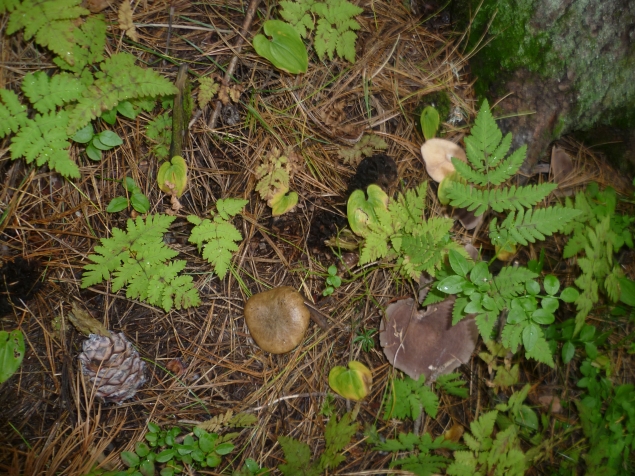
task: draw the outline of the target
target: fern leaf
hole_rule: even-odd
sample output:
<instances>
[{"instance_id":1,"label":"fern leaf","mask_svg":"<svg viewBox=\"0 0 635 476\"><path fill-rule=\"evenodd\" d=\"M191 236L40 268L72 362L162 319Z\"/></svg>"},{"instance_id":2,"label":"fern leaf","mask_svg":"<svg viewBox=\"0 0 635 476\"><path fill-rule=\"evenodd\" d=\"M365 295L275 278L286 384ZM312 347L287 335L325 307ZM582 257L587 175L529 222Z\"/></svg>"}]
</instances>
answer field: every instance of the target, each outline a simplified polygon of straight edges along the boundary
<instances>
[{"instance_id":1,"label":"fern leaf","mask_svg":"<svg viewBox=\"0 0 635 476\"><path fill-rule=\"evenodd\" d=\"M240 213L247 204L249 203L248 200L242 199L228 198L226 199L219 199L216 204L216 208L218 213L223 220L227 220L232 217Z\"/></svg>"},{"instance_id":2,"label":"fern leaf","mask_svg":"<svg viewBox=\"0 0 635 476\"><path fill-rule=\"evenodd\" d=\"M228 199L224 201L219 200L217 207L219 214L212 220L206 219L201 221L200 218L193 216L188 216L188 221L196 225L192 230L189 240L192 243L196 244L199 250L203 249L203 256L208 262L214 266L215 273L223 280L230 266L233 253L239 249L237 243L242 240L242 236L235 226L222 217L223 215L229 218L229 215L234 215L240 210L246 201L240 200Z\"/></svg>"},{"instance_id":3,"label":"fern leaf","mask_svg":"<svg viewBox=\"0 0 635 476\"><path fill-rule=\"evenodd\" d=\"M502 133L498 127L491 113L488 101L484 99L469 136L465 138L466 146L466 156L470 157L468 150L471 148L491 154L496 150L502 139Z\"/></svg>"},{"instance_id":4,"label":"fern leaf","mask_svg":"<svg viewBox=\"0 0 635 476\"><path fill-rule=\"evenodd\" d=\"M583 212L565 207L549 207L538 209L519 210L517 215L512 211L499 227L494 227L490 232L490 236L498 234L503 230L507 232L514 242L527 246L529 242L533 243L537 240L544 240L545 236L551 236L553 233L561 231L570 222Z\"/></svg>"},{"instance_id":5,"label":"fern leaf","mask_svg":"<svg viewBox=\"0 0 635 476\"><path fill-rule=\"evenodd\" d=\"M0 0L0 14L11 12L17 8L20 4L20 0Z\"/></svg>"},{"instance_id":6,"label":"fern leaf","mask_svg":"<svg viewBox=\"0 0 635 476\"><path fill-rule=\"evenodd\" d=\"M495 323L498 316L498 312L486 311L476 316L475 319L476 324L479 331L484 340L490 340L491 338Z\"/></svg>"},{"instance_id":7,"label":"fern leaf","mask_svg":"<svg viewBox=\"0 0 635 476\"><path fill-rule=\"evenodd\" d=\"M328 56L329 60L333 60L333 58L337 42L337 36L336 38L337 31L333 28L329 22L323 19L319 19L317 23L316 32L314 40L314 46L320 60L323 61L325 56Z\"/></svg>"},{"instance_id":8,"label":"fern leaf","mask_svg":"<svg viewBox=\"0 0 635 476\"><path fill-rule=\"evenodd\" d=\"M86 9L79 6L82 0L58 0L54 1L44 0L24 0L14 11L11 15L6 30L7 34L13 34L24 27L24 39L30 39L43 28L48 28L55 22L59 20L73 20L83 16L87 16L90 12Z\"/></svg>"},{"instance_id":9,"label":"fern leaf","mask_svg":"<svg viewBox=\"0 0 635 476\"><path fill-rule=\"evenodd\" d=\"M388 255L389 250L387 242L388 236L383 233L379 233L371 231L366 237L361 250L359 264L362 265L375 261Z\"/></svg>"},{"instance_id":10,"label":"fern leaf","mask_svg":"<svg viewBox=\"0 0 635 476\"><path fill-rule=\"evenodd\" d=\"M20 127L24 126L30 122L27 115L27 107L21 104L18 97L13 91L2 89L0 89L0 139L4 138L8 134L17 132Z\"/></svg>"},{"instance_id":11,"label":"fern leaf","mask_svg":"<svg viewBox=\"0 0 635 476\"><path fill-rule=\"evenodd\" d=\"M499 273L494 279L494 284L499 294L506 299L510 299L524 293L526 283L530 280L537 278L538 275L527 268L521 267L506 266L501 269Z\"/></svg>"},{"instance_id":12,"label":"fern leaf","mask_svg":"<svg viewBox=\"0 0 635 476\"><path fill-rule=\"evenodd\" d=\"M474 184L483 186L488 185L499 185L515 175L524 161L526 153L526 146L523 145L502 162L498 167L494 168L489 164L480 170L473 169L466 163L456 158L452 158L452 162L459 175ZM488 158L482 158L488 164Z\"/></svg>"},{"instance_id":13,"label":"fern leaf","mask_svg":"<svg viewBox=\"0 0 635 476\"><path fill-rule=\"evenodd\" d=\"M200 299L190 276L177 275L186 267L185 260L167 261L179 254L166 246L163 241L163 236L175 218L167 215L150 215L145 220L140 217L135 220L128 220L126 232L117 228L113 229L112 237L101 239L101 246L95 247L94 253L88 257L94 263L85 265L81 286L84 288L98 283L113 276L112 285L113 292L127 287L125 296L135 299L146 300L153 305L160 305L167 313L172 307L185 308L200 304Z\"/></svg>"},{"instance_id":14,"label":"fern leaf","mask_svg":"<svg viewBox=\"0 0 635 476\"><path fill-rule=\"evenodd\" d=\"M64 110L57 113L37 114L34 119L27 122L12 139L10 148L12 159L24 157L27 163L35 162L39 167L47 163L51 169L66 177L79 178L80 174L77 165L71 160L68 150L70 144L65 130L68 120L68 116Z\"/></svg>"},{"instance_id":15,"label":"fern leaf","mask_svg":"<svg viewBox=\"0 0 635 476\"><path fill-rule=\"evenodd\" d=\"M302 38L307 38L308 32L314 30L314 23L313 18L310 13L311 8L315 2L312 0L305 0L301 2L283 1L278 2L280 7L281 7L280 16L287 22L293 26Z\"/></svg>"},{"instance_id":16,"label":"fern leaf","mask_svg":"<svg viewBox=\"0 0 635 476\"><path fill-rule=\"evenodd\" d=\"M63 105L70 102L75 101L80 98L84 87L79 79L73 77L67 73L60 73L51 77L41 71L26 75L21 86L22 90L38 112L43 113L50 112Z\"/></svg>"},{"instance_id":17,"label":"fern leaf","mask_svg":"<svg viewBox=\"0 0 635 476\"><path fill-rule=\"evenodd\" d=\"M355 32L348 30L350 31L344 31L338 38L336 44L336 51L338 56L345 59L351 63L355 63L355 59L356 55L355 44L357 39L357 35Z\"/></svg>"},{"instance_id":18,"label":"fern leaf","mask_svg":"<svg viewBox=\"0 0 635 476\"><path fill-rule=\"evenodd\" d=\"M219 91L220 85L212 77L208 76L199 79L199 83L198 102L200 108L203 109Z\"/></svg>"},{"instance_id":19,"label":"fern leaf","mask_svg":"<svg viewBox=\"0 0 635 476\"><path fill-rule=\"evenodd\" d=\"M531 207L542 200L557 187L557 184L547 183L519 188L513 187L490 190L481 190L469 185L458 182L452 182L448 190L448 196L451 200L451 205L457 207L466 208L470 211L475 210L475 215L480 217L489 207L498 212L506 210L520 210Z\"/></svg>"},{"instance_id":20,"label":"fern leaf","mask_svg":"<svg viewBox=\"0 0 635 476\"><path fill-rule=\"evenodd\" d=\"M100 116L104 112L111 110L121 102L135 98L163 96L176 94L177 90L173 84L152 70L139 67L134 65L135 57L127 53L119 53L106 60L101 65L101 72L94 75L98 78L90 87L85 89L76 106L69 110L69 121L66 132L71 135L94 119Z\"/></svg>"},{"instance_id":21,"label":"fern leaf","mask_svg":"<svg viewBox=\"0 0 635 476\"><path fill-rule=\"evenodd\" d=\"M526 323L524 321L523 323L511 324L506 324L501 334L501 341L504 346L509 349L515 354L517 351L519 346L522 342L522 332L525 327Z\"/></svg>"},{"instance_id":22,"label":"fern leaf","mask_svg":"<svg viewBox=\"0 0 635 476\"><path fill-rule=\"evenodd\" d=\"M45 27L40 29L35 36L35 42L47 48L61 58L64 58L68 63L73 64L74 62L73 52L75 44L75 37L74 32L77 28L73 20L61 20L52 22Z\"/></svg>"},{"instance_id":23,"label":"fern leaf","mask_svg":"<svg viewBox=\"0 0 635 476\"><path fill-rule=\"evenodd\" d=\"M503 138L501 142L488 158L488 163L489 167L494 167L498 166L498 165L508 152L511 146L512 140L512 134L508 132ZM524 152L523 155L523 160L524 158ZM515 152L518 153L518 150Z\"/></svg>"},{"instance_id":24,"label":"fern leaf","mask_svg":"<svg viewBox=\"0 0 635 476\"><path fill-rule=\"evenodd\" d=\"M537 361L544 363L554 369L555 364L553 358L550 348L546 340L543 335L539 335L535 344L533 348L525 353L526 358L532 358Z\"/></svg>"},{"instance_id":25,"label":"fern leaf","mask_svg":"<svg viewBox=\"0 0 635 476\"><path fill-rule=\"evenodd\" d=\"M72 54L69 56L62 56L52 59L60 69L70 71L78 75L83 71L86 66L101 62L104 58L103 53L105 48L106 32L107 26L105 21L103 15L91 15L77 28L72 31L73 35L73 43Z\"/></svg>"},{"instance_id":26,"label":"fern leaf","mask_svg":"<svg viewBox=\"0 0 635 476\"><path fill-rule=\"evenodd\" d=\"M419 186L414 189L408 189L404 194L399 194L396 200L391 201L388 207L391 217L393 227L395 231L402 231L406 233L412 233L414 229L424 223L424 217L425 203L427 191L427 182L422 182Z\"/></svg>"}]
</instances>

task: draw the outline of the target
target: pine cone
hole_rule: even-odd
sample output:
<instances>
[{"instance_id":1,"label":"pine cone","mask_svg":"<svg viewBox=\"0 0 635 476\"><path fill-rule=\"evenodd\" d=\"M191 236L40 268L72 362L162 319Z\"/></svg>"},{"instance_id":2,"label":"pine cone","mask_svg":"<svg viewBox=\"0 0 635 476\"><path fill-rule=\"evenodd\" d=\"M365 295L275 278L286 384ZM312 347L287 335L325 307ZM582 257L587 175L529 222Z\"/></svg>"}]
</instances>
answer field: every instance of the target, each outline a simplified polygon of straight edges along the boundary
<instances>
[{"instance_id":1,"label":"pine cone","mask_svg":"<svg viewBox=\"0 0 635 476\"><path fill-rule=\"evenodd\" d=\"M111 333L111 337L104 337L93 333L83 344L83 352L79 355L84 375L89 377L90 386L94 388L97 396L108 402L113 402L120 404L125 400L133 397L140 386L145 382L146 378L144 374L145 366L138 353L122 333Z\"/></svg>"}]
</instances>

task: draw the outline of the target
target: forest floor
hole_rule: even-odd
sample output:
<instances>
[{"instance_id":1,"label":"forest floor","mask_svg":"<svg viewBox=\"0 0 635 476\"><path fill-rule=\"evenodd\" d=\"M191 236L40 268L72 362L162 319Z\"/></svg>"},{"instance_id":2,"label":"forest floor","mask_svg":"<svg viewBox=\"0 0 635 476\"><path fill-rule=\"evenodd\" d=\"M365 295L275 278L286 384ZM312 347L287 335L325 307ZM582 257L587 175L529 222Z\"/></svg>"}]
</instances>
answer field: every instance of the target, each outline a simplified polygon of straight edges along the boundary
<instances>
[{"instance_id":1,"label":"forest floor","mask_svg":"<svg viewBox=\"0 0 635 476\"><path fill-rule=\"evenodd\" d=\"M200 109L197 105L182 151L189 168L188 186L165 241L187 261L186 273L191 275L203 301L199 307L168 312L112 292L107 284L81 288L82 272L94 247L115 228L124 229L133 212L106 213L108 202L124 193L119 181L129 175L149 199L152 214L171 212L170 199L155 185L159 162L152 152L157 143L145 135L146 124L165 111L159 107L132 120L119 116L114 126L95 120L96 127L115 131L125 142L104 154L100 162L88 160L80 143L72 145L71 156L80 167L81 179L67 181L49 170L9 159L7 138L0 145L1 254L7 270L19 256L40 266L31 272L38 289L25 300L16 300L0 321L2 330L22 329L27 345L26 357L16 374L0 387L0 472L6 474L85 474L98 464L107 469L123 468L119 455L144 437L148 422L184 428L220 415L245 413L257 416L255 425L241 429L233 442L237 448L211 474L230 474L250 458L272 471L285 460L277 437L286 435L307 443L315 455L323 449L328 405L339 416L352 407L346 399L329 397L329 369L356 359L372 370L372 392L362 403L357 417L361 427L344 451L344 462L331 474L414 474L389 467L395 454L371 450L363 426L376 425L378 433L390 438L413 429L413 420L384 419L383 401L397 372L385 358L376 332L389 302L417 293L413 283L401 277L390 263L377 263L340 274L344 283L329 296L322 296L328 266L340 264L337 252L322 244L346 224L345 207L349 182L361 157L345 161L339 152L352 149L370 131L388 145L382 152L395 159L399 179L389 185L390 192L403 191L429 179L419 153L423 138L418 118L423 107L447 97L447 113L441 118L443 137L458 143L468 131L478 109L460 38L443 12L424 21L396 1L363 2L355 64L340 59L320 62L312 52L306 75L283 74L253 52L250 41L274 11L269 3L262 4L239 51L234 51L249 3L237 0L198 3L181 0L136 3L133 10L139 42L131 42L117 27L117 7L109 6L103 12L109 22L108 53L125 51L173 82L180 64L188 64L195 99L198 93L197 77L215 75L220 80L233 57L239 58L229 84L236 92L213 127L209 127L217 100ZM85 338L64 319L75 304L112 330L125 333L147 363L147 381L134 397L120 405L98 401L84 384L77 358ZM243 304L252 295L280 285L299 289L329 323L326 330L312 323L302 344L287 354L275 355L262 351L251 339L243 317ZM247 198L245 210L232 221L244 236L227 276L220 280L187 239L190 228L186 215L208 216L218 198ZM475 354L469 364L458 369L470 392L466 399L443 394L437 415L416 423L418 432L439 436L457 425L469 429L470 422L512 393L491 386L492 369ZM300 196L295 209L277 218L255 190L257 167L275 148L295 153L290 188ZM539 396L556 396L564 401L576 398L577 361L552 368L518 356L520 384L532 383L529 401L539 413L549 414L549 407L540 406ZM1 35L0 87L17 90L25 73L54 68L46 52L18 35ZM608 166L580 143L560 143L576 160L575 177L560 189L578 190L591 180L628 192L629 182L620 183ZM562 238L551 238L545 245L521 248L514 259L522 265L545 249L547 263L561 262ZM609 352L616 382L635 382L633 359L622 347ZM480 247L485 257L493 255L486 224L473 234L455 223L454 239ZM559 447L550 447L531 472L544 474L559 465L559 450L570 447L576 436L571 432ZM610 324L600 310L591 316L597 326L614 326L612 343L629 334L632 323ZM446 214L430 185L426 204L429 216ZM573 265L558 270L560 280L570 285L577 272ZM550 417L576 425L575 417L564 411ZM366 333L372 342L366 351L358 338Z\"/></svg>"}]
</instances>

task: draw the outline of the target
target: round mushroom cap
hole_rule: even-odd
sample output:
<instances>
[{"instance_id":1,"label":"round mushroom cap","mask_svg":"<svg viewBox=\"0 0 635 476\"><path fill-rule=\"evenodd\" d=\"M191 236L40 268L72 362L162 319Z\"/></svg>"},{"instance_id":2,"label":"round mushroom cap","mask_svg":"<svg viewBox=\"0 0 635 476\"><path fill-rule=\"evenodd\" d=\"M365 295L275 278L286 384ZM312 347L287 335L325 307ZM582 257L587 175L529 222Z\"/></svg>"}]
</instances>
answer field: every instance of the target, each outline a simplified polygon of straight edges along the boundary
<instances>
[{"instance_id":1,"label":"round mushroom cap","mask_svg":"<svg viewBox=\"0 0 635 476\"><path fill-rule=\"evenodd\" d=\"M252 337L258 346L269 353L280 354L289 352L302 342L310 320L310 312L304 303L304 299L301 294L291 287L282 286L252 296L245 304L244 313L246 323Z\"/></svg>"},{"instance_id":2,"label":"round mushroom cap","mask_svg":"<svg viewBox=\"0 0 635 476\"><path fill-rule=\"evenodd\" d=\"M455 168L450 158L454 157L465 162L467 161L466 155L462 148L449 140L434 138L428 140L422 145L421 150L422 157L426 165L426 169L431 178L439 183L448 175L454 172Z\"/></svg>"}]
</instances>

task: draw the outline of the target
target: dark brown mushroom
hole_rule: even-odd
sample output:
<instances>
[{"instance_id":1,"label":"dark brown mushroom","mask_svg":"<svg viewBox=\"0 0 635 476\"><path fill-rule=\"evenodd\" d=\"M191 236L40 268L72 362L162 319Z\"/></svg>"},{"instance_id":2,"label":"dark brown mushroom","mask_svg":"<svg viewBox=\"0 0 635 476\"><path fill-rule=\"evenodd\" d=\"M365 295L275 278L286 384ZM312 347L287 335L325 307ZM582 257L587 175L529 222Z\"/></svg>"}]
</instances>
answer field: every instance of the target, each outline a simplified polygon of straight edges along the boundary
<instances>
[{"instance_id":1,"label":"dark brown mushroom","mask_svg":"<svg viewBox=\"0 0 635 476\"><path fill-rule=\"evenodd\" d=\"M293 288L286 286L282 286L252 296L246 303L244 309L245 320L251 335L257 345L266 351L276 354L282 354L290 351L302 342L311 318L310 312L305 303L303 296Z\"/></svg>"},{"instance_id":2,"label":"dark brown mushroom","mask_svg":"<svg viewBox=\"0 0 635 476\"><path fill-rule=\"evenodd\" d=\"M478 331L473 317L467 317L452 327L452 310L455 298L451 297L440 303L429 305L425 311L417 310L418 304L411 298L399 300L389 305L386 310L386 315L380 326L380 342L387 358L392 365L414 379L418 379L421 374L425 374L427 382L434 381L438 376L450 373L460 365L468 362L475 348L478 338Z\"/></svg>"}]
</instances>

